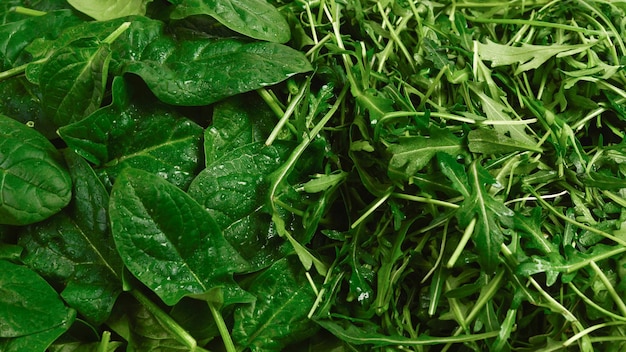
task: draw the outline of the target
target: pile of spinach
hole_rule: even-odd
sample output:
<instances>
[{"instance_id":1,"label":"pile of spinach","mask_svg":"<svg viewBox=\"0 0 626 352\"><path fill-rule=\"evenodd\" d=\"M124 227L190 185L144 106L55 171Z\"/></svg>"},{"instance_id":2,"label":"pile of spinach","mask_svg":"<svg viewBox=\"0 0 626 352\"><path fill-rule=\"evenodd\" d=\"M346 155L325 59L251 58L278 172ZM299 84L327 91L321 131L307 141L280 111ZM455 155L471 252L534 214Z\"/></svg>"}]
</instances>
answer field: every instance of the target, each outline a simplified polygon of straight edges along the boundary
<instances>
[{"instance_id":1,"label":"pile of spinach","mask_svg":"<svg viewBox=\"0 0 626 352\"><path fill-rule=\"evenodd\" d=\"M414 351L491 351L622 350L626 342L626 215L625 72L626 4L620 1L578 0L445 1L381 0L170 0L96 1L8 0L0 8L0 351L298 350L323 351L405 350Z\"/></svg>"}]
</instances>

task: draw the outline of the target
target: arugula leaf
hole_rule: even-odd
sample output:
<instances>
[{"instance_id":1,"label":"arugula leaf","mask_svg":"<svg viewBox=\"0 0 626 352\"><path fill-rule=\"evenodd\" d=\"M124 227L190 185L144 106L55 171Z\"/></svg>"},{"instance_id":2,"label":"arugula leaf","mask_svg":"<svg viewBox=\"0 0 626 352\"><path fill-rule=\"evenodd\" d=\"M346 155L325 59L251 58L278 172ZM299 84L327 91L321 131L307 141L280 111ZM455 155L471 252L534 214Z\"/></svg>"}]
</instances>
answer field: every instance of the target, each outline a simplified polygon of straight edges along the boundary
<instances>
[{"instance_id":1,"label":"arugula leaf","mask_svg":"<svg viewBox=\"0 0 626 352\"><path fill-rule=\"evenodd\" d=\"M242 291L236 287L232 277L232 273L244 271L248 265L225 239L217 223L201 206L185 193L162 178L138 169L128 168L121 173L112 189L109 207L111 227L117 249L130 272L158 295L168 306L176 303L184 296L203 293L214 287L223 286L233 287L229 294L242 296Z\"/></svg>"},{"instance_id":2,"label":"arugula leaf","mask_svg":"<svg viewBox=\"0 0 626 352\"><path fill-rule=\"evenodd\" d=\"M0 224L24 225L43 220L58 212L68 204L71 198L71 179L56 149L46 138L34 130L4 115L0 115Z\"/></svg>"},{"instance_id":3,"label":"arugula leaf","mask_svg":"<svg viewBox=\"0 0 626 352\"><path fill-rule=\"evenodd\" d=\"M509 227L513 226L513 211L508 208L500 201L496 199L487 191L486 186L495 184L496 180L474 160L469 166L467 182L463 187L469 191L469 197L466 197L457 212L456 217L460 226L466 227L475 220L475 226L472 235L478 251L481 255L479 260L484 269L489 272L493 272L497 266L499 261L498 256L504 237L502 225ZM453 172L447 177L455 184L459 184L459 179L464 181L464 177L457 173L459 169L453 166L445 169L444 173ZM457 161L442 161L453 164Z\"/></svg>"},{"instance_id":4,"label":"arugula leaf","mask_svg":"<svg viewBox=\"0 0 626 352\"><path fill-rule=\"evenodd\" d=\"M542 149L533 144L532 145L524 144L524 142L518 140L499 133L494 130L481 128L473 130L468 133L468 147L471 152L485 154L504 154L524 150L529 150L541 153Z\"/></svg>"},{"instance_id":5,"label":"arugula leaf","mask_svg":"<svg viewBox=\"0 0 626 352\"><path fill-rule=\"evenodd\" d=\"M557 44L545 45L536 45L524 43L519 47L496 43L488 39L486 44L480 43L477 44L477 54L484 60L491 61L493 67L506 65L519 64L514 74L518 74L531 69L536 69L552 57L562 57L574 55L586 50L598 43L594 41L585 44L571 45L561 45Z\"/></svg>"},{"instance_id":6,"label":"arugula leaf","mask_svg":"<svg viewBox=\"0 0 626 352\"><path fill-rule=\"evenodd\" d=\"M431 130L430 136L417 136L400 138L398 143L389 146L388 152L392 154L389 164L389 168L390 176L395 177L407 178L412 176L427 165L434 156L438 153L446 153L455 156L462 153L463 149L461 139L457 137L448 130L435 128Z\"/></svg>"},{"instance_id":7,"label":"arugula leaf","mask_svg":"<svg viewBox=\"0 0 626 352\"><path fill-rule=\"evenodd\" d=\"M190 16L199 14L208 15L214 18L222 24L232 30L252 38L280 43L285 43L291 38L290 29L284 16L273 6L265 0L177 0L172 2L177 6L171 14L171 19L179 19Z\"/></svg>"}]
</instances>

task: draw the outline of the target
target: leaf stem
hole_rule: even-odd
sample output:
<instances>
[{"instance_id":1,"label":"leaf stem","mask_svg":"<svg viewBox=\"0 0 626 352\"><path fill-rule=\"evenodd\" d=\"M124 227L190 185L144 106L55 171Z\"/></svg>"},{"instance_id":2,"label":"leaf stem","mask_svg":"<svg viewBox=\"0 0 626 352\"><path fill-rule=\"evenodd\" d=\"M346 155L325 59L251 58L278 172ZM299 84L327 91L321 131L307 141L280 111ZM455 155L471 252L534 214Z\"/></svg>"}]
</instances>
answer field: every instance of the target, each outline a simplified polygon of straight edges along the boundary
<instances>
[{"instance_id":1,"label":"leaf stem","mask_svg":"<svg viewBox=\"0 0 626 352\"><path fill-rule=\"evenodd\" d=\"M474 217L470 222L466 228L455 250L451 256L446 264L446 268L452 268L455 264L461 253L465 247L472 235L478 218Z\"/></svg>"},{"instance_id":2,"label":"leaf stem","mask_svg":"<svg viewBox=\"0 0 626 352\"><path fill-rule=\"evenodd\" d=\"M265 142L267 146L271 145L277 137L283 127L294 112L297 106L304 96L308 89L308 84L310 81L310 76L302 86L300 90L291 100L287 108L278 122ZM271 104L270 107L274 110ZM261 95L264 99L266 98L262 95Z\"/></svg>"},{"instance_id":3,"label":"leaf stem","mask_svg":"<svg viewBox=\"0 0 626 352\"><path fill-rule=\"evenodd\" d=\"M222 315L218 308L216 307L214 302L208 301L207 302L208 305L223 341L226 351L227 352L235 352L237 351L235 347L229 332Z\"/></svg>"},{"instance_id":4,"label":"leaf stem","mask_svg":"<svg viewBox=\"0 0 626 352\"><path fill-rule=\"evenodd\" d=\"M206 351L198 346L196 340L173 319L142 293L136 289L132 289L130 292L133 297L138 301L157 319L161 322L162 326L170 332L178 341L184 345L191 351Z\"/></svg>"},{"instance_id":5,"label":"leaf stem","mask_svg":"<svg viewBox=\"0 0 626 352\"><path fill-rule=\"evenodd\" d=\"M530 193L537 198L536 200L540 203L556 216L569 223L580 228L599 235L622 245L622 246L626 246L626 241L622 239L612 235L606 232L592 227L581 223L564 215L553 207L540 196L533 188L529 187Z\"/></svg>"},{"instance_id":6,"label":"leaf stem","mask_svg":"<svg viewBox=\"0 0 626 352\"><path fill-rule=\"evenodd\" d=\"M16 76L23 74L26 70L29 65L33 64L37 64L45 62L48 58L44 58L25 64L0 72L0 81Z\"/></svg>"},{"instance_id":7,"label":"leaf stem","mask_svg":"<svg viewBox=\"0 0 626 352\"><path fill-rule=\"evenodd\" d=\"M32 9L20 6L16 6L11 9L13 12L29 16L42 16L47 14L47 12Z\"/></svg>"}]
</instances>

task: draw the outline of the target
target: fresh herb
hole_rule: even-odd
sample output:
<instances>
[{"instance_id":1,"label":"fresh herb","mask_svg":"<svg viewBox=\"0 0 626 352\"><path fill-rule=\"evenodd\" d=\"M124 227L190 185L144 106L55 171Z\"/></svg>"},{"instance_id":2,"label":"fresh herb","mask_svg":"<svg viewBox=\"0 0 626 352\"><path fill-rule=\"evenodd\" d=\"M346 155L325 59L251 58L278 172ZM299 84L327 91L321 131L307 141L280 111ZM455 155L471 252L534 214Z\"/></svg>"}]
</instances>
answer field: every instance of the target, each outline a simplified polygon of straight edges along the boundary
<instances>
[{"instance_id":1,"label":"fresh herb","mask_svg":"<svg viewBox=\"0 0 626 352\"><path fill-rule=\"evenodd\" d=\"M194 0L80 1L8 1L0 6L0 290L0 351L226 350L406 351L622 351L626 344L626 144L625 7L622 3L596 0L479 2L466 1L274 0Z\"/></svg>"}]
</instances>

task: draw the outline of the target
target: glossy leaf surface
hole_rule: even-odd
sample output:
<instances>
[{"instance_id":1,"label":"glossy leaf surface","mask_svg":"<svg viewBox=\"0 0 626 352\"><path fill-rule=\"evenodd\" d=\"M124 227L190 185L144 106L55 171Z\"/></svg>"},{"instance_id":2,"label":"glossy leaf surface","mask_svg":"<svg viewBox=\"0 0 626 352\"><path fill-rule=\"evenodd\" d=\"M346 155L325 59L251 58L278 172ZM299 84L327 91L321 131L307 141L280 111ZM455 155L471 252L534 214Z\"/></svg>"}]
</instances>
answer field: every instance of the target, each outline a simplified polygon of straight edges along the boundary
<instances>
[{"instance_id":1,"label":"glossy leaf surface","mask_svg":"<svg viewBox=\"0 0 626 352\"><path fill-rule=\"evenodd\" d=\"M203 207L182 191L161 178L141 170L129 168L123 171L116 181L112 191L109 207L112 231L118 251L130 272L161 297L166 304L173 305L186 295L203 293L216 286L233 286L232 273L244 270L248 265L226 240L217 224Z\"/></svg>"},{"instance_id":2,"label":"glossy leaf surface","mask_svg":"<svg viewBox=\"0 0 626 352\"><path fill-rule=\"evenodd\" d=\"M86 161L73 153L66 151L65 156L71 171L74 198L66 210L45 221L32 226L20 237L20 243L24 248L23 261L44 276L60 282L64 287L61 295L67 303L92 322L101 323L106 320L118 295L121 291L121 282L120 277L123 265L114 245L109 229L107 211L109 197L108 193Z\"/></svg>"},{"instance_id":3,"label":"glossy leaf surface","mask_svg":"<svg viewBox=\"0 0 626 352\"><path fill-rule=\"evenodd\" d=\"M147 3L151 2L153 0L133 0L120 2L115 0L107 0L103 1L95 0L68 0L69 4L79 11L99 21L101 21L123 17L133 15L145 15Z\"/></svg>"},{"instance_id":4,"label":"glossy leaf surface","mask_svg":"<svg viewBox=\"0 0 626 352\"><path fill-rule=\"evenodd\" d=\"M315 332L315 324L306 317L315 299L315 296L301 269L301 265L294 256L278 261L256 278L247 290L256 296L256 301L251 304L237 308L235 312L235 325L233 331L233 337L236 343L242 348L249 348L253 351L282 351L289 343L311 335Z\"/></svg>"},{"instance_id":5,"label":"glossy leaf surface","mask_svg":"<svg viewBox=\"0 0 626 352\"><path fill-rule=\"evenodd\" d=\"M206 105L234 95L278 83L296 74L310 71L312 67L302 53L283 45L266 42L254 42L248 43L232 39L187 41L182 43L177 43L169 39L163 39L154 42L143 51L140 60L128 63L124 72L138 74L158 98L167 104L193 106Z\"/></svg>"},{"instance_id":6,"label":"glossy leaf surface","mask_svg":"<svg viewBox=\"0 0 626 352\"><path fill-rule=\"evenodd\" d=\"M224 235L243 257L250 262L252 269L262 268L282 256L281 246L285 241L272 232L269 213L264 208L267 201L267 192L269 185L266 176L278 168L288 155L291 149L289 145L282 143L276 143L271 146L266 146L260 142L245 145L226 153L209 165L195 178L189 188L189 195L205 207L223 231Z\"/></svg>"},{"instance_id":7,"label":"glossy leaf surface","mask_svg":"<svg viewBox=\"0 0 626 352\"><path fill-rule=\"evenodd\" d=\"M282 43L287 42L290 38L290 29L285 18L276 8L265 0L179 0L175 9L171 16L175 19L179 19L189 16L202 14L211 16L230 29L252 38L274 42Z\"/></svg>"},{"instance_id":8,"label":"glossy leaf surface","mask_svg":"<svg viewBox=\"0 0 626 352\"><path fill-rule=\"evenodd\" d=\"M145 101L135 98L134 92L127 92L127 84L121 77L113 82L113 103L109 106L100 109L82 121L61 128L58 133L74 151L96 165L104 166L103 172L113 180L120 171L128 167L140 168L160 175L181 188L188 187L201 161L201 141L203 131L201 127L170 109L149 99Z\"/></svg>"},{"instance_id":9,"label":"glossy leaf surface","mask_svg":"<svg viewBox=\"0 0 626 352\"><path fill-rule=\"evenodd\" d=\"M45 111L57 127L81 120L99 107L103 97L108 74L108 67L111 57L110 45L87 39L72 43L72 45L55 52L41 68L38 79L41 86Z\"/></svg>"},{"instance_id":10,"label":"glossy leaf surface","mask_svg":"<svg viewBox=\"0 0 626 352\"><path fill-rule=\"evenodd\" d=\"M43 220L59 211L69 203L71 196L71 179L54 146L43 136L36 131L8 117L0 115L0 224L24 225Z\"/></svg>"},{"instance_id":11,"label":"glossy leaf surface","mask_svg":"<svg viewBox=\"0 0 626 352\"><path fill-rule=\"evenodd\" d=\"M41 277L29 269L0 259L0 313L0 338L14 338L43 332L65 324L71 314L69 310L51 286Z\"/></svg>"}]
</instances>

